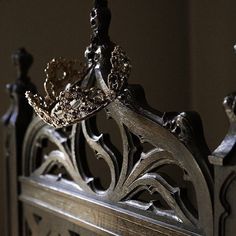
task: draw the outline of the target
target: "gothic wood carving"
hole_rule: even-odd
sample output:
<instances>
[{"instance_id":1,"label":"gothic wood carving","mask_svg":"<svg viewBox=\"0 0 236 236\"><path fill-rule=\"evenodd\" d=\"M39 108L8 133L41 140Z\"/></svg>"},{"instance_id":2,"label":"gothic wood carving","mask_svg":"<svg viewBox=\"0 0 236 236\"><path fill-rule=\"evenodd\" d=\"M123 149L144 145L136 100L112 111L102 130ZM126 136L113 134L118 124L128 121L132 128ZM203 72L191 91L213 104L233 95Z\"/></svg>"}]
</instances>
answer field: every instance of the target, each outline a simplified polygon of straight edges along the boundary
<instances>
[{"instance_id":1,"label":"gothic wood carving","mask_svg":"<svg viewBox=\"0 0 236 236\"><path fill-rule=\"evenodd\" d=\"M72 182L75 189L89 198L107 202L117 207L140 213L152 219L164 222L183 230L189 230L197 234L213 235L213 212L212 208L213 184L211 169L208 163L207 157L210 153L204 140L201 121L197 113L192 112L172 113L165 113L153 110L147 105L144 94L140 86L129 85L127 81L131 67L130 62L122 48L109 40L108 29L110 22L110 12L107 6L107 1L95 1L95 6L91 13L92 41L86 52L87 64L79 71L73 69L75 62L60 58L52 60L47 66L45 86L46 94L45 98L30 92L25 93L29 102L43 121L36 119L30 124L24 144L24 175L36 179L43 179L64 183ZM88 172L86 166L86 145L92 149L96 158L101 159L107 164L110 174L110 183L106 188L102 188L95 176ZM99 131L96 118L101 111L105 112L108 119L112 119L116 124L117 130L120 134L122 146L121 150L112 143L108 134ZM171 174L173 169L180 171L180 184ZM62 78L56 77L60 69L63 73ZM52 150L47 152L47 146L53 146ZM191 184L192 193L186 191ZM140 198L142 194L149 195L144 199ZM145 150L145 144L149 144L149 149ZM57 176L53 179L49 176Z\"/></svg>"},{"instance_id":2,"label":"gothic wood carving","mask_svg":"<svg viewBox=\"0 0 236 236\"><path fill-rule=\"evenodd\" d=\"M2 118L2 122L7 128L5 134L5 166L6 180L5 185L6 191L3 191L6 195L5 215L6 231L8 235L18 235L22 224L20 214L21 210L18 201L19 188L18 183L18 176L22 175L22 147L25 134L27 128L32 119L33 113L33 109L29 105L25 96L25 92L29 90L36 92L36 88L31 82L27 74L29 69L33 62L33 58L23 47L13 53L12 58L13 63L17 71L17 78L15 82L7 85L6 88L10 98L11 98L11 105Z\"/></svg>"},{"instance_id":3,"label":"gothic wood carving","mask_svg":"<svg viewBox=\"0 0 236 236\"><path fill-rule=\"evenodd\" d=\"M85 52L86 63L60 57L52 60L47 64L44 87L46 93L45 97L38 95L27 74L34 58L22 48L13 54L13 60L18 72L18 77L15 83L6 86L12 100L12 105L2 119L7 129L5 145L6 149L5 156L7 186L13 186L7 191L7 235L22 235L146 235L235 235L234 217L236 205L232 199L235 195L236 119L236 93L231 94L225 98L223 104L230 123L228 132L219 146L211 153L205 141L200 116L195 112L160 112L148 106L142 86L129 84L128 79L131 72L131 61L122 47L112 42L108 34L111 16L107 0L96 0L90 15L90 20L92 32L91 41ZM104 130L103 127L108 122L112 130ZM38 117L33 118L33 108ZM101 162L104 168L99 168ZM20 185L17 184L20 175ZM23 204L19 204L18 197Z\"/></svg>"}]
</instances>

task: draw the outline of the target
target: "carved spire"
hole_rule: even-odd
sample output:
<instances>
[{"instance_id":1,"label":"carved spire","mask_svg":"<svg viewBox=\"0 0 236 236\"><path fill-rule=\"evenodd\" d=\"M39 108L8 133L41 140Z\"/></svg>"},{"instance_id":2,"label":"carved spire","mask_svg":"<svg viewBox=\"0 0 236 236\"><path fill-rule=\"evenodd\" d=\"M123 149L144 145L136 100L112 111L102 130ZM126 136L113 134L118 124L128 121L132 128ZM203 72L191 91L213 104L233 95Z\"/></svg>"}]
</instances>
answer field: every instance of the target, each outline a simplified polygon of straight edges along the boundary
<instances>
[{"instance_id":1,"label":"carved spire","mask_svg":"<svg viewBox=\"0 0 236 236\"><path fill-rule=\"evenodd\" d=\"M92 42L93 44L100 45L108 43L110 41L108 33L111 19L111 13L108 7L108 5L107 0L95 0L94 7L91 12L90 16L90 20L91 26L93 33L92 38Z\"/></svg>"},{"instance_id":2,"label":"carved spire","mask_svg":"<svg viewBox=\"0 0 236 236\"><path fill-rule=\"evenodd\" d=\"M19 217L21 214L21 209L17 201L20 190L19 188L18 177L22 175L22 150L25 134L33 115L33 109L28 103L24 95L27 90L30 90L34 93L36 93L36 87L30 82L30 78L28 76L28 72L33 62L33 57L24 48L20 48L12 54L12 61L17 70L17 77L13 83L5 85L11 101L11 104L7 112L3 115L2 120L3 124L6 126L4 138L4 156L3 156L5 172L5 184L6 188L2 191L6 193L6 224L9 226L7 235L16 235L20 227L23 223ZM11 228L15 228L12 232Z\"/></svg>"},{"instance_id":3,"label":"carved spire","mask_svg":"<svg viewBox=\"0 0 236 236\"><path fill-rule=\"evenodd\" d=\"M29 123L32 116L33 112L32 108L29 105L26 100L24 95L27 90L30 90L35 93L36 91L36 87L30 82L30 78L28 76L28 72L33 62L33 56L29 53L23 48L21 48L17 50L12 54L12 60L13 64L16 68L17 72L17 78L15 83L9 84L6 85L6 88L12 100L12 105L2 118L3 123L6 125L10 124L8 123L15 124L17 120L17 119L21 119L21 115L24 116L23 114L27 114L28 115L22 119L27 123L28 121Z\"/></svg>"},{"instance_id":4,"label":"carved spire","mask_svg":"<svg viewBox=\"0 0 236 236\"><path fill-rule=\"evenodd\" d=\"M234 92L224 98L223 104L225 111L226 115L228 116L229 122L230 123L229 130L225 137L221 143L214 151L209 157L209 160L211 164L216 165L223 166L227 160L228 164L231 161L236 162L234 161L235 157L236 137L236 93Z\"/></svg>"},{"instance_id":5,"label":"carved spire","mask_svg":"<svg viewBox=\"0 0 236 236\"><path fill-rule=\"evenodd\" d=\"M228 117L230 125L229 128L228 132L225 137L221 143L214 151L209 157L209 160L211 164L220 166L224 166L226 162L228 165L230 162L234 163L233 165L235 165L235 155L236 155L235 151L236 143L236 92L233 92L224 98L223 102L223 106L225 110L225 112ZM236 54L236 43L234 46L234 51Z\"/></svg>"},{"instance_id":6,"label":"carved spire","mask_svg":"<svg viewBox=\"0 0 236 236\"><path fill-rule=\"evenodd\" d=\"M108 7L108 5L107 0L95 0L93 9L91 10L90 17L90 23L92 31L91 39L91 43L86 49L85 53L85 57L87 60L89 65L95 64L98 59L98 55L97 51L99 46L105 46L105 44L108 49L110 45L111 47L111 42L109 36L109 28L111 20L111 13ZM102 54L106 54L109 59L112 50L114 49L112 48L105 53Z\"/></svg>"},{"instance_id":7,"label":"carved spire","mask_svg":"<svg viewBox=\"0 0 236 236\"><path fill-rule=\"evenodd\" d=\"M44 85L47 96L45 98L27 91L26 96L30 104L38 115L47 123L57 128L59 128L77 123L90 117L116 99L126 87L128 78L130 73L131 65L129 59L121 48L112 43L109 38L108 33L111 18L111 14L106 0L96 0L90 15L90 20L92 31L91 42L85 53L87 60L87 64L80 72L73 69L74 63L62 58L52 60L48 65L46 71L46 80ZM63 77L59 79L58 71L63 71Z\"/></svg>"},{"instance_id":8,"label":"carved spire","mask_svg":"<svg viewBox=\"0 0 236 236\"><path fill-rule=\"evenodd\" d=\"M18 79L24 80L28 78L27 74L33 62L33 56L24 49L26 48L21 48L12 54L12 60L14 65L17 69L17 73Z\"/></svg>"}]
</instances>

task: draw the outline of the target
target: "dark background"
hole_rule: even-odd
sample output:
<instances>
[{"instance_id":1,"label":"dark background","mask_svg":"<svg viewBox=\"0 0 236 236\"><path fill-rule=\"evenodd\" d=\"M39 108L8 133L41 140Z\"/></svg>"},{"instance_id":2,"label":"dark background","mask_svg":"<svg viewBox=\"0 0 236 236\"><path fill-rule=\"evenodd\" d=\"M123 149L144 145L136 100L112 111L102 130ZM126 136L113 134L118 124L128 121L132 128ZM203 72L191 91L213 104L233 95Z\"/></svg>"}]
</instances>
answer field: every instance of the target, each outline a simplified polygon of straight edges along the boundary
<instances>
[{"instance_id":1,"label":"dark background","mask_svg":"<svg viewBox=\"0 0 236 236\"><path fill-rule=\"evenodd\" d=\"M162 111L174 111L195 110L199 112L202 118L207 142L213 151L223 138L227 130L227 121L221 105L223 97L236 89L235 79L236 75L236 56L233 51L233 46L236 41L236 0L230 0L126 0L109 0L113 16L110 34L113 40L125 49L132 61L133 69L130 83L138 83L143 85L150 105ZM16 74L10 58L11 53L18 48L23 46L34 55L35 61L30 73L31 78L41 91L44 79L44 69L47 63L51 58L61 56L72 58L83 58L84 49L89 43L90 28L89 23L89 12L92 6L92 0L52 0L48 1L36 0L0 0L0 114L4 113L9 105L9 100L4 87L6 83L14 81ZM0 198L4 196L3 186L4 180L4 169L1 157L0 170L1 175ZM0 223L0 236L3 231L2 224ZM2 126L0 139L2 143ZM0 222L2 222L3 217L1 213ZM1 209L3 206L3 201L1 201Z\"/></svg>"}]
</instances>

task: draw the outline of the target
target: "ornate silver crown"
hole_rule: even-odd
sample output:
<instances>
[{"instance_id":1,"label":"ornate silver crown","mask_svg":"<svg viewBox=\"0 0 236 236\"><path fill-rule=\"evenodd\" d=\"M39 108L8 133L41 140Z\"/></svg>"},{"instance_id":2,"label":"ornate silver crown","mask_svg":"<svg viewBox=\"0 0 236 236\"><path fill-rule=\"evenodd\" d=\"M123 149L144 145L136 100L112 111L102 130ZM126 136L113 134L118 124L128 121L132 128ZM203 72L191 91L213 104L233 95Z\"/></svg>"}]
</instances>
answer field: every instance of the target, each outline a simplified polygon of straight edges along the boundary
<instances>
[{"instance_id":1,"label":"ornate silver crown","mask_svg":"<svg viewBox=\"0 0 236 236\"><path fill-rule=\"evenodd\" d=\"M47 68L45 69L46 79L44 86L46 93L46 97L44 98L37 94L33 94L29 91L26 92L26 96L30 105L33 107L38 116L50 125L58 128L74 124L91 116L117 98L117 97L124 88L130 73L131 67L129 59L124 52L119 46L115 46L111 54L110 62L111 66L110 72L106 78L99 78L95 75L95 81L90 85L92 80L94 79L93 73L96 66L100 66L99 58L102 58L102 53L99 47L96 52L97 64L80 65L81 69L79 70L73 68L78 64L78 60L69 60L62 58L54 59L47 64Z\"/></svg>"}]
</instances>

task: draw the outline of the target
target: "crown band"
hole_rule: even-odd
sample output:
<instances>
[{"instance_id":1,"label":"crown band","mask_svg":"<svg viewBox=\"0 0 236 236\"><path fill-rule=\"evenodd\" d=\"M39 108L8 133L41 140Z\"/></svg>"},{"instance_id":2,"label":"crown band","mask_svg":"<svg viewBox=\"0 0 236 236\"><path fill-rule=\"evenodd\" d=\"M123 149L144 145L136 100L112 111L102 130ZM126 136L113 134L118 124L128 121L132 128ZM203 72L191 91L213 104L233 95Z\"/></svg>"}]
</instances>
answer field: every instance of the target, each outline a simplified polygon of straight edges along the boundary
<instances>
[{"instance_id":1,"label":"crown band","mask_svg":"<svg viewBox=\"0 0 236 236\"><path fill-rule=\"evenodd\" d=\"M91 87L82 85L85 80L91 80L91 71L92 69L87 66L82 67L80 71L73 69L73 68L77 61L70 61L63 58L53 59L48 65L45 71L46 75L46 80L44 85L47 96L44 98L39 95L33 94L29 91L26 92L26 96L30 105L33 107L38 116L50 125L59 128L72 125L86 119L105 107L119 96L120 92L125 88L131 69L131 65L129 60L125 53L119 46L115 46L110 58L111 70L106 80L102 78L102 80L96 80L95 85ZM62 70L62 77L58 79L58 72Z\"/></svg>"}]
</instances>

